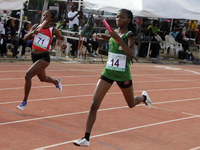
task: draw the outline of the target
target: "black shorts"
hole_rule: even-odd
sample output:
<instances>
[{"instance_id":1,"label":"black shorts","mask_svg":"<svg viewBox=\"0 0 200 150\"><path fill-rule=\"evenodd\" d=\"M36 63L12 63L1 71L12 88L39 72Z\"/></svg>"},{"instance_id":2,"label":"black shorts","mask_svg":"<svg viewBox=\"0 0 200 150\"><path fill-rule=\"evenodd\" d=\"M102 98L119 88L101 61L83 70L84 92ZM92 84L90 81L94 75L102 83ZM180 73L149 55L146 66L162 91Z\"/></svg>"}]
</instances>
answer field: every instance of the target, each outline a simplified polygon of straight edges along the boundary
<instances>
[{"instance_id":1,"label":"black shorts","mask_svg":"<svg viewBox=\"0 0 200 150\"><path fill-rule=\"evenodd\" d=\"M117 83L119 87L124 88L130 88L128 87L132 86L132 80L128 81L116 81L116 83ZM113 84L114 80L109 79L106 77L102 75L101 75L100 79L101 79L110 83Z\"/></svg>"},{"instance_id":2,"label":"black shorts","mask_svg":"<svg viewBox=\"0 0 200 150\"><path fill-rule=\"evenodd\" d=\"M41 59L47 62L50 62L50 56L48 51L46 51L46 52L38 54L36 54L32 52L31 51L31 55L33 63L40 59Z\"/></svg>"}]
</instances>

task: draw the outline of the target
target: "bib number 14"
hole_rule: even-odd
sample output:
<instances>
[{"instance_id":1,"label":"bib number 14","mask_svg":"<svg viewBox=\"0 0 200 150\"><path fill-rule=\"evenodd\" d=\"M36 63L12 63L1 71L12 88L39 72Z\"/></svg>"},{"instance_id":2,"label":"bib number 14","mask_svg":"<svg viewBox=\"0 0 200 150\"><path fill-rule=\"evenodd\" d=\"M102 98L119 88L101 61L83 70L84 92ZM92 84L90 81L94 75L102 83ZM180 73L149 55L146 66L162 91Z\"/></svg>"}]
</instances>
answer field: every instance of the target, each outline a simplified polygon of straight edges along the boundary
<instances>
[{"instance_id":1,"label":"bib number 14","mask_svg":"<svg viewBox=\"0 0 200 150\"><path fill-rule=\"evenodd\" d=\"M111 65L111 66L115 66L114 65L118 67L119 67L119 59L116 60L116 61L113 59L111 59L112 64Z\"/></svg>"},{"instance_id":2,"label":"bib number 14","mask_svg":"<svg viewBox=\"0 0 200 150\"><path fill-rule=\"evenodd\" d=\"M109 53L108 60L106 66L106 68L111 70L120 71L124 72L125 71L126 59L126 55L120 54Z\"/></svg>"}]
</instances>

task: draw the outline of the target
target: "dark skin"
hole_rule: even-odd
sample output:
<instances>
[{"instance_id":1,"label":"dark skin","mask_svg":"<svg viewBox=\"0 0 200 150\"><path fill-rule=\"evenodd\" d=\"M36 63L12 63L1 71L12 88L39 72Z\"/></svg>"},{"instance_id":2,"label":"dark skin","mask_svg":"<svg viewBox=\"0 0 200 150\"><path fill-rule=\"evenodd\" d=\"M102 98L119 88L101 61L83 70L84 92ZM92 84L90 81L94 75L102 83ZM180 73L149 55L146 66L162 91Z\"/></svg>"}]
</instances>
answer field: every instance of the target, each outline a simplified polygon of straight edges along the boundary
<instances>
[{"instance_id":1,"label":"dark skin","mask_svg":"<svg viewBox=\"0 0 200 150\"><path fill-rule=\"evenodd\" d=\"M77 16L81 13L80 12L76 12L78 13L73 17L69 18L70 22L71 21ZM73 13L76 9L76 6L75 8L71 8L71 9ZM80 17L79 18L80 20Z\"/></svg>"},{"instance_id":2,"label":"dark skin","mask_svg":"<svg viewBox=\"0 0 200 150\"><path fill-rule=\"evenodd\" d=\"M116 32L110 27L113 32L109 32L110 36L110 37L105 35L97 35L97 38L100 38L98 37L105 39L107 42L111 37L113 38L117 40L125 53L130 59L133 59L135 56L135 46L133 44L135 41L133 38L129 38L128 41L128 45L126 45L120 36L126 33L127 31L128 33L128 24L130 23L131 19L127 17L125 13L121 12L120 14L119 12L116 18L116 23L118 27L118 32ZM132 47L129 46L133 45Z\"/></svg>"},{"instance_id":3,"label":"dark skin","mask_svg":"<svg viewBox=\"0 0 200 150\"><path fill-rule=\"evenodd\" d=\"M31 81L34 76L37 75L41 82L45 82L52 83L55 85L59 84L58 83L58 81L54 79L53 79L49 76L46 75L45 68L51 63L44 60L40 59L34 63L28 70L25 76L24 96L23 102L24 100L27 104L28 95L29 95L32 83ZM43 22L45 19L47 22L44 26L43 28L48 28L53 20L51 12L47 11L45 11L42 17ZM29 40L35 33L35 35L38 34L37 25L36 23L32 28L25 36L23 40L25 41ZM63 35L61 34L59 30L54 28L53 33L56 37L62 40L64 39ZM40 54L45 52L46 51L41 51L36 49L32 49L32 52L36 54ZM63 44L63 49L64 49L68 46L64 45Z\"/></svg>"},{"instance_id":4,"label":"dark skin","mask_svg":"<svg viewBox=\"0 0 200 150\"><path fill-rule=\"evenodd\" d=\"M106 39L104 40L108 40L111 36L112 37L117 40L125 53L130 59L134 58L135 52L135 46L129 47L134 43L134 39L133 38L129 38L128 41L128 46L119 36L125 34L128 30L128 24L130 23L131 19L127 17L127 14L123 12L118 12L116 20L116 23L118 28L118 32L113 31L113 30L111 27L112 32L109 32L110 36L110 37L103 35L99 37ZM104 80L100 79L98 83L94 92L94 94L92 102L88 116L86 126L86 130L84 131L90 134L94 123L96 119L97 111L99 108L104 97L110 88L112 84ZM120 88L129 107L132 108L137 105L144 101L144 97L142 96L138 96L134 97L133 89L133 85L128 88Z\"/></svg>"},{"instance_id":5,"label":"dark skin","mask_svg":"<svg viewBox=\"0 0 200 150\"><path fill-rule=\"evenodd\" d=\"M3 36L11 39L12 42L14 38L15 40L16 35L16 33L13 37L10 35L5 35ZM6 27L9 27L9 29L12 25L12 23L10 23L6 25L8 26Z\"/></svg>"}]
</instances>

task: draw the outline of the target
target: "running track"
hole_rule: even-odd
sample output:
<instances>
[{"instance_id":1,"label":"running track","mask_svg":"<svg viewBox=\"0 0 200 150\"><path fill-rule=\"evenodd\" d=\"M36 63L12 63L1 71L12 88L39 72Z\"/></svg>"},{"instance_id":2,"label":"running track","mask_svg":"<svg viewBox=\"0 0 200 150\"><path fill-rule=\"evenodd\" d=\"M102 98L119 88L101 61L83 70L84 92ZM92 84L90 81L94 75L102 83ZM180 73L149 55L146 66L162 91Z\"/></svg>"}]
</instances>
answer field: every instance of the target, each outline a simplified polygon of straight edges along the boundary
<instances>
[{"instance_id":1,"label":"running track","mask_svg":"<svg viewBox=\"0 0 200 150\"><path fill-rule=\"evenodd\" d=\"M147 91L153 102L151 109L146 109L143 104L139 105L132 109L128 108L121 92L115 82L106 95L98 113L97 119L92 132L91 139L91 146L88 148L77 147L72 144L72 141L83 137L84 133L86 120L95 87L103 68L103 64L69 64L51 63L47 70L47 74L54 78L60 78L63 86L63 91L59 92L52 84L45 83L41 83L36 76L33 78L32 86L27 107L22 111L16 109L16 106L22 101L23 97L24 76L31 63L0 63L0 111L1 115L0 120L0 150L27 150L31 149L70 150L80 150L84 149L93 150L171 150L193 150L200 149L200 91L200 73L199 66L191 65L174 65L170 66L150 64L135 64L131 66L131 71L133 79L134 91L135 95L140 95L143 90Z\"/></svg>"}]
</instances>

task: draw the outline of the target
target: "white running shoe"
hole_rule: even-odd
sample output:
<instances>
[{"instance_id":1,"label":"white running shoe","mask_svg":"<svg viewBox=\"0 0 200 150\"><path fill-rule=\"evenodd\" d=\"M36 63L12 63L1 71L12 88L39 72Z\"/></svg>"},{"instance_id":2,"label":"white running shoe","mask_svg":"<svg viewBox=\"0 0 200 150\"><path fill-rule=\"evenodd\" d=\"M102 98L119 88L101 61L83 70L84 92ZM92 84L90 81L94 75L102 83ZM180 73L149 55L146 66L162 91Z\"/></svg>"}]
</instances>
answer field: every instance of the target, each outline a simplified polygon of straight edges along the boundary
<instances>
[{"instance_id":1,"label":"white running shoe","mask_svg":"<svg viewBox=\"0 0 200 150\"><path fill-rule=\"evenodd\" d=\"M59 78L55 80L59 81L58 82L58 85L57 83L56 88L58 88L59 92L63 91L62 90L62 87L60 79Z\"/></svg>"},{"instance_id":2,"label":"white running shoe","mask_svg":"<svg viewBox=\"0 0 200 150\"><path fill-rule=\"evenodd\" d=\"M149 109L151 107L152 103L149 97L147 92L145 90L144 92L143 90L142 95L146 96L146 101L144 102L147 108Z\"/></svg>"},{"instance_id":3,"label":"white running shoe","mask_svg":"<svg viewBox=\"0 0 200 150\"><path fill-rule=\"evenodd\" d=\"M87 139L83 138L82 139L74 141L73 144L76 146L82 146L89 147L90 143Z\"/></svg>"},{"instance_id":4,"label":"white running shoe","mask_svg":"<svg viewBox=\"0 0 200 150\"><path fill-rule=\"evenodd\" d=\"M27 105L24 101L20 103L16 108L20 110L23 110Z\"/></svg>"}]
</instances>

